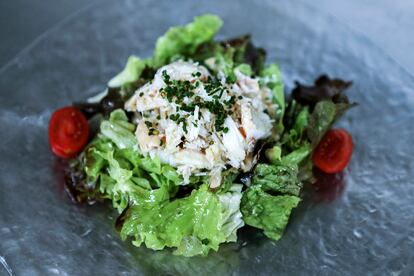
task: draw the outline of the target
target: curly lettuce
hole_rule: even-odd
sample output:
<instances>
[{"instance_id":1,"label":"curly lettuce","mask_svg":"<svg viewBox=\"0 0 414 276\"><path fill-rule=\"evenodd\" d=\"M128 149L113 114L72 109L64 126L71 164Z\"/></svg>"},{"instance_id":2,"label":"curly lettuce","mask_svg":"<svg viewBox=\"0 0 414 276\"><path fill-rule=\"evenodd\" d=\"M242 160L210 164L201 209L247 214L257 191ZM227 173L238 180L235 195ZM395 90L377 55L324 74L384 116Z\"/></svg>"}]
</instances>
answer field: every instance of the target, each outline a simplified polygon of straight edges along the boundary
<instances>
[{"instance_id":1,"label":"curly lettuce","mask_svg":"<svg viewBox=\"0 0 414 276\"><path fill-rule=\"evenodd\" d=\"M178 174L174 168L166 164L162 164L158 158L153 158L143 156L138 150L137 141L134 135L135 126L127 121L128 119L123 110L116 110L111 113L109 120L104 120L101 124L101 133L90 144L85 151L83 163L88 182L94 182L102 197L111 200L114 208L120 213L130 204L144 200L151 196L155 199L167 199L175 194L177 190L177 186L182 183L182 177Z\"/></svg>"},{"instance_id":2,"label":"curly lettuce","mask_svg":"<svg viewBox=\"0 0 414 276\"><path fill-rule=\"evenodd\" d=\"M140 77L146 67L157 68L169 63L173 59L180 56L190 56L194 54L196 50L200 45L211 41L223 24L221 19L214 15L206 14L204 15L195 17L192 22L184 26L171 27L166 33L157 40L153 57L144 59L134 56L129 57L124 69L108 82L108 87L125 87L137 81Z\"/></svg>"},{"instance_id":3,"label":"curly lettuce","mask_svg":"<svg viewBox=\"0 0 414 276\"><path fill-rule=\"evenodd\" d=\"M302 185L297 176L298 172L296 165L280 165L258 164L255 170L251 186L244 192L241 204L241 211L243 215L243 219L246 224L263 230L265 235L270 238L276 240L280 239L288 222L292 210L299 204L300 200L299 196Z\"/></svg>"},{"instance_id":4,"label":"curly lettuce","mask_svg":"<svg viewBox=\"0 0 414 276\"><path fill-rule=\"evenodd\" d=\"M176 247L175 254L187 256L192 256L201 254L206 255L210 249L217 251L219 244L225 242L236 241L238 229L244 225L240 211L241 191L243 186L231 183L234 179L234 173L226 172L225 176L227 184L226 189L219 192L210 191L207 184L203 184L199 187L195 187L189 196L182 198L175 198L178 188L183 182L182 178L172 166L161 163L159 159L143 155L139 152L134 135L135 127L129 123L126 114L121 110L116 110L111 113L110 118L101 122L101 132L89 145L84 154L84 168L88 181L95 183L95 190L99 191L102 198L110 200L114 208L120 213L126 211L121 229L121 237L125 239L128 235L133 238L133 244L138 246L143 243L149 248L157 250L167 247ZM193 183L203 183L204 179L193 179Z\"/></svg>"},{"instance_id":5,"label":"curly lettuce","mask_svg":"<svg viewBox=\"0 0 414 276\"><path fill-rule=\"evenodd\" d=\"M188 197L176 199L169 201L167 200L159 204L136 203L127 210L121 232L121 238L125 239L131 235L134 245L139 246L144 243L149 248L156 250L160 250L166 247L172 247L176 248L174 254L186 256L205 255L211 250L218 250L219 244L236 240L236 231L244 225L239 208L241 196L241 185L235 185L226 193L218 195L209 190L208 185L202 185L191 193Z\"/></svg>"},{"instance_id":6,"label":"curly lettuce","mask_svg":"<svg viewBox=\"0 0 414 276\"><path fill-rule=\"evenodd\" d=\"M218 16L207 14L205 15L195 17L192 22L184 26L171 27L164 35L157 40L153 60L153 64L155 67L159 67L169 62L174 57L180 55L184 55L186 56L194 54L198 46L211 40L221 27L222 25L222 21Z\"/></svg>"},{"instance_id":7,"label":"curly lettuce","mask_svg":"<svg viewBox=\"0 0 414 276\"><path fill-rule=\"evenodd\" d=\"M109 81L108 84L109 87L119 87L127 85L136 81L139 79L145 67L151 63L151 61L147 59L148 60L143 60L135 56L130 56L124 69Z\"/></svg>"}]
</instances>

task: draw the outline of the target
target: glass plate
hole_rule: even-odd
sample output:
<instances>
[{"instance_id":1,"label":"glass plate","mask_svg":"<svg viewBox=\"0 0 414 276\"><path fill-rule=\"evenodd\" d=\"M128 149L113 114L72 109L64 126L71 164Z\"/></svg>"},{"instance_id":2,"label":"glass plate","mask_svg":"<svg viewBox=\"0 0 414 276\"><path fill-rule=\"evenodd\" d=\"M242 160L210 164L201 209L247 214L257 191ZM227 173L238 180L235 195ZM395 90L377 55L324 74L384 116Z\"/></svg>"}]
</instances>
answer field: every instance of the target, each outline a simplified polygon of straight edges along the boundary
<instances>
[{"instance_id":1,"label":"glass plate","mask_svg":"<svg viewBox=\"0 0 414 276\"><path fill-rule=\"evenodd\" d=\"M413 217L414 115L413 78L374 45L332 18L307 5L285 1L180 1L110 1L94 5L59 25L22 53L0 73L0 136L1 146L0 169L1 184L0 199L0 264L0 274L9 272L18 275L90 275L181 274L198 275L255 274L268 275L272 273L314 275L353 275L401 273L407 275L414 273L414 221ZM115 214L106 205L80 206L72 204L64 192L60 162L48 151L47 124L52 111L101 91L108 79L121 69L131 53L144 57L152 53L155 41L168 27L188 22L195 16L207 12L217 13L225 22L218 38L227 38L250 32L256 44L268 50L268 60L280 63L288 89L292 88L294 79L310 84L321 72L355 82L347 94L360 105L351 110L339 124L353 133L355 152L342 186L332 192L324 202L306 200L294 213L285 235L278 243L267 239L258 231L247 229L239 232L239 243L225 245L207 257L186 258L173 256L169 251L156 252L121 241L114 227Z\"/></svg>"}]
</instances>

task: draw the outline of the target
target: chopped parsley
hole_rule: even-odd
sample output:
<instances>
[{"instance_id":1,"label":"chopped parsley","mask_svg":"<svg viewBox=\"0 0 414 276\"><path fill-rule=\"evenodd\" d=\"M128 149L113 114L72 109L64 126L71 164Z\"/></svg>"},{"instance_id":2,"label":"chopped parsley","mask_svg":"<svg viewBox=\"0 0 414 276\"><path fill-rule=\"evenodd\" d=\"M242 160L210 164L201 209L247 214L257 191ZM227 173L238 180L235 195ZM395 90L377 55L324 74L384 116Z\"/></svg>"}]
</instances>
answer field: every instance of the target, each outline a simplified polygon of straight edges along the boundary
<instances>
[{"instance_id":1,"label":"chopped parsley","mask_svg":"<svg viewBox=\"0 0 414 276\"><path fill-rule=\"evenodd\" d=\"M179 123L183 123L183 129L187 134L187 124L185 119L178 114L179 111L183 111L193 115L197 105L200 109L204 108L210 111L215 117L215 122L214 124L216 131L228 132L228 128L223 127L226 118L231 112L231 110L236 100L236 96L231 96L229 100L222 102L220 100L225 92L228 93L228 90L221 83L218 79L209 76L204 84L204 87L208 95L212 96L213 100L209 101L203 99L195 94L194 90L201 84L198 80L194 84L187 80L184 81L180 80L171 80L171 78L165 69L162 73L163 80L166 85L162 91L161 96L165 98L171 103L176 103L176 114L170 115L170 119ZM194 77L201 77L201 72L195 72L191 74ZM191 103L185 103L189 99Z\"/></svg>"},{"instance_id":2,"label":"chopped parsley","mask_svg":"<svg viewBox=\"0 0 414 276\"><path fill-rule=\"evenodd\" d=\"M177 120L181 117L180 116L179 114L172 114L171 116L170 114L170 119L173 121L179 121Z\"/></svg>"},{"instance_id":3,"label":"chopped parsley","mask_svg":"<svg viewBox=\"0 0 414 276\"><path fill-rule=\"evenodd\" d=\"M192 75L192 77L200 77L201 76L201 72L196 71L198 72L194 72L190 75Z\"/></svg>"}]
</instances>

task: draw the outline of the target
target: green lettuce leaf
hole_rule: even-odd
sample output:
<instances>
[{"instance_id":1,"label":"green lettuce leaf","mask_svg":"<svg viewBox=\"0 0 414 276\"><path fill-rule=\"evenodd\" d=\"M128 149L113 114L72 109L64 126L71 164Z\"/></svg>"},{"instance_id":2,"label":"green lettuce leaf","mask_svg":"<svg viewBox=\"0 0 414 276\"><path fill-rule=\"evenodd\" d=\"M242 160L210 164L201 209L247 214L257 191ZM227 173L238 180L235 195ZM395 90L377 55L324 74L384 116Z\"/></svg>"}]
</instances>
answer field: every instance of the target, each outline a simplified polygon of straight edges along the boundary
<instances>
[{"instance_id":1,"label":"green lettuce leaf","mask_svg":"<svg viewBox=\"0 0 414 276\"><path fill-rule=\"evenodd\" d=\"M100 152L107 152L113 150L113 143L107 138L99 134L87 147L84 151L83 160L81 160L81 164L84 164L84 169L87 176L87 182L91 183L95 183L98 179L102 170L108 165L107 161L101 156Z\"/></svg>"},{"instance_id":2,"label":"green lettuce leaf","mask_svg":"<svg viewBox=\"0 0 414 276\"><path fill-rule=\"evenodd\" d=\"M149 209L147 205L137 203L128 209L125 220L122 227L121 234L122 240L130 236L133 238L133 244L139 246L143 243L149 248L156 250L160 250L166 247L176 247L174 254L188 256L192 256L201 254L206 255L210 249L217 251L220 243L236 240L236 230L243 225L239 208L241 193L241 185L236 185L226 193L218 195L210 191L207 185L202 185L199 189L195 190L187 197L164 202L150 207Z\"/></svg>"},{"instance_id":3,"label":"green lettuce leaf","mask_svg":"<svg viewBox=\"0 0 414 276\"><path fill-rule=\"evenodd\" d=\"M291 126L286 123L286 129L284 133L282 138L282 142L287 149L286 151L293 151L301 147L303 143L307 143L306 131L309 125L309 119L310 115L308 107L304 106L306 107L301 107L295 112L293 124ZM290 113L290 107L289 110Z\"/></svg>"},{"instance_id":4,"label":"green lettuce leaf","mask_svg":"<svg viewBox=\"0 0 414 276\"><path fill-rule=\"evenodd\" d=\"M162 164L158 158L145 157L138 150L136 139L133 133L135 126L128 122L128 118L122 110L115 110L110 115L109 120L101 122L101 133L88 145L83 158L84 169L87 177L87 182L95 183L96 189L100 191L101 197L111 200L114 208L121 212L130 204L143 201L147 202L150 197L157 202L168 200L170 196L174 196L177 191L179 185L183 184L183 179L174 168L166 164Z\"/></svg>"},{"instance_id":5,"label":"green lettuce leaf","mask_svg":"<svg viewBox=\"0 0 414 276\"><path fill-rule=\"evenodd\" d=\"M244 222L249 225L264 230L264 234L268 237L277 240L281 237L287 224L292 209L296 207L300 201L299 195L302 185L298 178L298 169L296 165L278 165L258 164L254 172L251 186L244 192L241 203L241 210Z\"/></svg>"},{"instance_id":6,"label":"green lettuce leaf","mask_svg":"<svg viewBox=\"0 0 414 276\"><path fill-rule=\"evenodd\" d=\"M266 150L265 153L266 158L268 159L270 163L275 164L279 164L279 163L281 160L282 149L280 145L277 144L272 147Z\"/></svg>"},{"instance_id":7,"label":"green lettuce leaf","mask_svg":"<svg viewBox=\"0 0 414 276\"><path fill-rule=\"evenodd\" d=\"M203 63L207 59L214 57L217 64L213 67L218 67L218 69L224 70L226 76L231 82L234 78L232 70L238 68L243 73L247 75L258 75L262 71L266 54L264 50L253 45L250 36L246 35L224 41L220 43L211 41L201 44L193 55L185 56L188 58ZM216 68L209 68L213 70Z\"/></svg>"},{"instance_id":8,"label":"green lettuce leaf","mask_svg":"<svg viewBox=\"0 0 414 276\"><path fill-rule=\"evenodd\" d=\"M242 36L227 40L222 42L221 44L228 48L234 48L233 60L235 64L245 64L249 65L253 74L258 75L262 71L263 67L265 61L266 53L264 49L254 46L251 40L250 34Z\"/></svg>"},{"instance_id":9,"label":"green lettuce leaf","mask_svg":"<svg viewBox=\"0 0 414 276\"><path fill-rule=\"evenodd\" d=\"M214 58L214 61L206 64L208 68L216 74L220 71L222 71L228 83L233 83L237 80L234 71L236 64L234 58L235 52L236 54L236 49L232 47L225 47L217 43L212 43L214 44L209 44L209 49L205 52L196 54L195 59L200 62L204 62L204 60L210 58ZM200 54L203 57L200 60Z\"/></svg>"},{"instance_id":10,"label":"green lettuce leaf","mask_svg":"<svg viewBox=\"0 0 414 276\"><path fill-rule=\"evenodd\" d=\"M111 144L103 150L93 146L87 151L93 153L93 155L95 159L91 160L89 155L86 156L86 165L85 170L88 176L96 179L98 189L102 197L111 200L113 206L120 213L130 204L134 204L138 202L148 202L150 197L152 201L160 202L168 199L177 192L177 187L182 182L182 178L178 174L170 165L162 164L159 175L145 169L145 163L158 162L148 157L144 157L132 149L126 149L120 150L113 144ZM97 159L95 156L101 157Z\"/></svg>"},{"instance_id":11,"label":"green lettuce leaf","mask_svg":"<svg viewBox=\"0 0 414 276\"><path fill-rule=\"evenodd\" d=\"M274 196L264 191L258 186L253 186L246 191L243 195L242 202L242 206L241 210L243 214L243 218L246 224L264 230L264 234L268 237L275 240L279 240L283 234L285 228L288 222L291 211L297 206L300 201L299 197L291 195L282 195Z\"/></svg>"},{"instance_id":12,"label":"green lettuce leaf","mask_svg":"<svg viewBox=\"0 0 414 276\"><path fill-rule=\"evenodd\" d=\"M310 144L309 143L305 143L299 148L291 152L286 155L281 159L281 163L284 164L296 165L298 166L309 157L312 152L312 148Z\"/></svg>"},{"instance_id":13,"label":"green lettuce leaf","mask_svg":"<svg viewBox=\"0 0 414 276\"><path fill-rule=\"evenodd\" d=\"M346 110L356 105L355 103L351 103L343 92L351 86L352 82L339 79L332 79L325 75L323 75L316 79L313 86L305 86L296 81L296 86L292 93L292 99L290 103L291 110L295 111L303 106L303 108L308 108L311 113L307 129L307 135L314 148L317 145L325 133ZM292 112L285 122L289 122L295 117L296 113Z\"/></svg>"},{"instance_id":14,"label":"green lettuce leaf","mask_svg":"<svg viewBox=\"0 0 414 276\"><path fill-rule=\"evenodd\" d=\"M242 73L247 76L252 76L253 72L251 66L249 64L243 63L235 67L235 70L239 70Z\"/></svg>"},{"instance_id":15,"label":"green lettuce leaf","mask_svg":"<svg viewBox=\"0 0 414 276\"><path fill-rule=\"evenodd\" d=\"M217 195L221 204L222 215L221 226L222 224L221 230L226 238L226 242L235 242L237 239L237 230L245 225L240 211L240 203L242 195L242 185L238 184L233 184L226 192L222 193L218 193Z\"/></svg>"},{"instance_id":16,"label":"green lettuce leaf","mask_svg":"<svg viewBox=\"0 0 414 276\"><path fill-rule=\"evenodd\" d=\"M224 52L217 52L215 58L217 69L222 71L226 77L226 82L229 83L233 83L237 80L236 76L234 72L234 67L235 65L233 59L234 52L234 48L229 48Z\"/></svg>"},{"instance_id":17,"label":"green lettuce leaf","mask_svg":"<svg viewBox=\"0 0 414 276\"><path fill-rule=\"evenodd\" d=\"M141 59L135 56L131 56L129 57L124 69L108 82L108 86L112 88L119 87L123 87L125 88L139 80L143 72L146 67L157 68L169 63L175 56L190 56L194 54L198 46L204 43L211 41L214 36L222 25L221 19L216 16L208 14L196 17L195 16L194 21L184 26L171 27L164 35L157 40L153 58Z\"/></svg>"},{"instance_id":18,"label":"green lettuce leaf","mask_svg":"<svg viewBox=\"0 0 414 276\"><path fill-rule=\"evenodd\" d=\"M313 147L316 147L324 135L332 126L347 110L356 104L342 103L344 102L335 103L329 100L324 100L317 103L316 104L312 113L309 119L309 124L307 130L307 134L309 139L312 143Z\"/></svg>"},{"instance_id":19,"label":"green lettuce leaf","mask_svg":"<svg viewBox=\"0 0 414 276\"><path fill-rule=\"evenodd\" d=\"M311 183L313 183L315 179L314 179L312 170L313 164L311 158L311 154L313 149L310 143L304 143L302 146L295 150L286 154L281 158L281 147L278 145L273 146L273 147L266 150L266 156L270 163L274 165L294 166L298 167L298 178L301 182L304 181Z\"/></svg>"},{"instance_id":20,"label":"green lettuce leaf","mask_svg":"<svg viewBox=\"0 0 414 276\"><path fill-rule=\"evenodd\" d=\"M319 142L322 138L328 129L329 130L335 121L337 112L336 104L331 101L321 101L316 104L314 109L310 117L309 122L309 126L307 130L307 134L313 146L316 147Z\"/></svg>"},{"instance_id":21,"label":"green lettuce leaf","mask_svg":"<svg viewBox=\"0 0 414 276\"><path fill-rule=\"evenodd\" d=\"M110 139L117 147L121 149L128 148L137 148L137 140L134 134L135 125L128 122L128 119L123 110L117 109L111 113L109 120L102 121L100 128L102 135Z\"/></svg>"},{"instance_id":22,"label":"green lettuce leaf","mask_svg":"<svg viewBox=\"0 0 414 276\"><path fill-rule=\"evenodd\" d=\"M273 95L272 99L273 103L277 105L276 120L277 126L276 124L276 129L277 133L281 134L284 128L283 123L283 118L285 111L285 106L284 85L280 70L277 64L271 64L266 67L261 71L261 75L263 84L268 86L272 91Z\"/></svg>"},{"instance_id":23,"label":"green lettuce leaf","mask_svg":"<svg viewBox=\"0 0 414 276\"><path fill-rule=\"evenodd\" d=\"M255 169L254 174L252 181L252 185L260 186L261 190L275 192L283 194L289 194L293 195L298 196L303 185L298 181L297 176L298 170L296 165L271 165L262 163L257 165Z\"/></svg>"},{"instance_id":24,"label":"green lettuce leaf","mask_svg":"<svg viewBox=\"0 0 414 276\"><path fill-rule=\"evenodd\" d=\"M169 62L171 58L177 55L193 55L198 46L211 40L220 28L222 26L222 22L220 18L214 15L207 14L201 16L195 17L194 21L184 26L171 27L163 36L158 39L156 44L153 63L154 63L155 67L159 67Z\"/></svg>"},{"instance_id":25,"label":"green lettuce leaf","mask_svg":"<svg viewBox=\"0 0 414 276\"><path fill-rule=\"evenodd\" d=\"M145 67L146 66L150 63L150 60L143 60L135 56L130 56L124 69L109 81L108 84L109 87L121 87L127 85L136 81L140 78L141 74Z\"/></svg>"}]
</instances>

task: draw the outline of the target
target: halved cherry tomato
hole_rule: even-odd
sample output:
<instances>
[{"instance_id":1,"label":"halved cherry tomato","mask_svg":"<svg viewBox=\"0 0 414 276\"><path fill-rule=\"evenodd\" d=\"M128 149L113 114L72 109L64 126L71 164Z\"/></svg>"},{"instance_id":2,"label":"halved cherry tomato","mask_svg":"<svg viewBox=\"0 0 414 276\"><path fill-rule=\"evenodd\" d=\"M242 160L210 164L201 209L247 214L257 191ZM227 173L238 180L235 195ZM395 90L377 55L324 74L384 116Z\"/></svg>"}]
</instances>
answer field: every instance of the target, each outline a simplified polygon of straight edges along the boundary
<instances>
[{"instance_id":1,"label":"halved cherry tomato","mask_svg":"<svg viewBox=\"0 0 414 276\"><path fill-rule=\"evenodd\" d=\"M336 173L342 171L348 164L351 158L353 149L352 138L350 134L343 129L332 129L327 131L315 150L312 158L314 163L318 168L327 173Z\"/></svg>"},{"instance_id":2,"label":"halved cherry tomato","mask_svg":"<svg viewBox=\"0 0 414 276\"><path fill-rule=\"evenodd\" d=\"M64 158L73 158L84 148L88 141L89 135L89 126L86 118L81 111L71 106L56 110L52 115L49 124L49 128L48 132L49 136L49 141L52 152L58 156Z\"/></svg>"}]
</instances>

